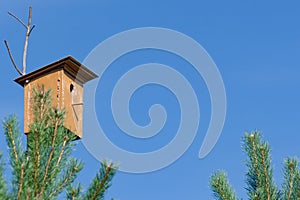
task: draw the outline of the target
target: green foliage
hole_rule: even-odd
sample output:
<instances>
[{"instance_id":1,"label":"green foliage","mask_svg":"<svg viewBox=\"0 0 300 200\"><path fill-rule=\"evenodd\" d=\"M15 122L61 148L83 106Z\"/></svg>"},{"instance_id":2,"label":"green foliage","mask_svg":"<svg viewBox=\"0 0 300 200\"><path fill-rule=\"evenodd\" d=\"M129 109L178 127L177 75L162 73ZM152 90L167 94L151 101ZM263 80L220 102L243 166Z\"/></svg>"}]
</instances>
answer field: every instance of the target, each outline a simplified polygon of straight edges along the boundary
<instances>
[{"instance_id":1,"label":"green foliage","mask_svg":"<svg viewBox=\"0 0 300 200\"><path fill-rule=\"evenodd\" d=\"M300 172L298 168L298 159L296 158L287 158L284 163L284 179L285 179L284 183L282 187L283 188L282 195L282 199L300 199Z\"/></svg>"},{"instance_id":2,"label":"green foliage","mask_svg":"<svg viewBox=\"0 0 300 200\"><path fill-rule=\"evenodd\" d=\"M266 142L262 141L260 132L255 131L251 133L246 133L243 139L243 147L244 151L247 155L246 165L248 169L246 176L246 189L248 193L248 198L252 200L300 200L300 171L298 167L298 160L295 158L288 158L285 160L284 171L284 182L280 190L279 188L274 182L273 175L273 170L271 164L270 145ZM222 200L237 199L233 190L229 184L226 176L224 172L215 172L211 177L210 184L211 188L216 198Z\"/></svg>"},{"instance_id":3,"label":"green foliage","mask_svg":"<svg viewBox=\"0 0 300 200\"><path fill-rule=\"evenodd\" d=\"M82 199L89 200L103 199L104 198L104 194L105 192L110 186L111 181L115 173L113 166L109 165L106 162L102 163L101 164L100 170L99 172L93 180L85 195L84 194Z\"/></svg>"},{"instance_id":4,"label":"green foliage","mask_svg":"<svg viewBox=\"0 0 300 200\"><path fill-rule=\"evenodd\" d=\"M91 196L95 199L103 199L105 191L109 188L110 184L115 173L116 169L112 164L101 163L100 170L85 193L82 190L81 185L73 186L72 184L83 167L83 163L70 155L76 142L75 143L76 136L63 126L65 114L65 112L52 107L50 97L51 95L50 90L45 91L43 87L39 87L33 91L33 107L34 121L30 126L30 131L27 136L27 146L26 150L23 149L20 141L21 136L18 125L17 120L15 116L11 116L5 119L3 125L8 147L13 175L12 186L12 191L8 191L3 174L3 164L0 162L0 199L56 199L64 190L68 199L86 199Z\"/></svg>"},{"instance_id":5,"label":"green foliage","mask_svg":"<svg viewBox=\"0 0 300 200\"><path fill-rule=\"evenodd\" d=\"M3 175L4 167L3 169L3 164L1 161L0 166L0 199L8 199L7 192L6 194L7 187L6 182ZM2 159L2 155L0 152L0 160Z\"/></svg>"},{"instance_id":6,"label":"green foliage","mask_svg":"<svg viewBox=\"0 0 300 200\"><path fill-rule=\"evenodd\" d=\"M246 175L246 179L248 195L251 199L279 199L277 186L275 185L272 174L273 174L271 165L271 161L270 148L268 143L261 141L261 135L257 132L255 132L250 134L246 133L243 139L244 144L243 145L245 151L248 156L247 164L248 170Z\"/></svg>"},{"instance_id":7,"label":"green foliage","mask_svg":"<svg viewBox=\"0 0 300 200\"><path fill-rule=\"evenodd\" d=\"M71 185L66 188L67 200L80 200L80 197L79 199L82 190L82 186L79 184L75 185Z\"/></svg>"},{"instance_id":8,"label":"green foliage","mask_svg":"<svg viewBox=\"0 0 300 200\"><path fill-rule=\"evenodd\" d=\"M232 188L229 184L226 173L222 171L218 171L214 173L213 174L211 177L210 184L212 189L214 193L215 198L219 200L224 200L222 199L231 200L235 200L236 198L235 192L234 192Z\"/></svg>"}]
</instances>

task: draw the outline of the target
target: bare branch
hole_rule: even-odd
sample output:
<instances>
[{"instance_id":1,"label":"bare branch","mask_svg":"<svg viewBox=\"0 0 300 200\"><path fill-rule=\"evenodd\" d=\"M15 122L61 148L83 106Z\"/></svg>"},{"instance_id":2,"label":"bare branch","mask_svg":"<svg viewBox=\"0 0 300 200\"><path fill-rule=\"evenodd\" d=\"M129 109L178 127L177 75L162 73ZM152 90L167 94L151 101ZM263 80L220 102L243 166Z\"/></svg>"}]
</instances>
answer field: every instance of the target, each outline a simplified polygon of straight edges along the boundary
<instances>
[{"instance_id":1,"label":"bare branch","mask_svg":"<svg viewBox=\"0 0 300 200\"><path fill-rule=\"evenodd\" d=\"M28 23L26 27L27 29L25 40L23 54L23 63L22 68L23 74L26 74L26 64L27 56L28 40L30 35L30 31L31 32L33 28L31 28L32 16L32 8L30 5L29 10Z\"/></svg>"},{"instance_id":2,"label":"bare branch","mask_svg":"<svg viewBox=\"0 0 300 200\"><path fill-rule=\"evenodd\" d=\"M35 25L33 25L30 30L29 33L29 37L32 31L35 27Z\"/></svg>"},{"instance_id":3,"label":"bare branch","mask_svg":"<svg viewBox=\"0 0 300 200\"><path fill-rule=\"evenodd\" d=\"M19 22L27 29L27 25L25 23L12 13L10 12L7 13L14 18Z\"/></svg>"},{"instance_id":4,"label":"bare branch","mask_svg":"<svg viewBox=\"0 0 300 200\"><path fill-rule=\"evenodd\" d=\"M29 9L28 24L26 25L22 20L12 13L10 12L7 13L14 18L26 28L26 33L24 45L23 54L22 67L22 71L18 68L10 51L7 41L5 41L5 44L7 48L10 58L15 68L21 76L26 74L27 56L28 43L29 37L31 33L35 26L36 25L31 26L32 22L32 8L30 5Z\"/></svg>"},{"instance_id":5,"label":"bare branch","mask_svg":"<svg viewBox=\"0 0 300 200\"><path fill-rule=\"evenodd\" d=\"M28 22L28 26L31 25L32 17L32 8L30 5L29 10Z\"/></svg>"},{"instance_id":6,"label":"bare branch","mask_svg":"<svg viewBox=\"0 0 300 200\"><path fill-rule=\"evenodd\" d=\"M12 63L15 68L20 75L24 75L23 74L16 64L13 57L11 52L7 41L5 40L4 40L8 53Z\"/></svg>"}]
</instances>

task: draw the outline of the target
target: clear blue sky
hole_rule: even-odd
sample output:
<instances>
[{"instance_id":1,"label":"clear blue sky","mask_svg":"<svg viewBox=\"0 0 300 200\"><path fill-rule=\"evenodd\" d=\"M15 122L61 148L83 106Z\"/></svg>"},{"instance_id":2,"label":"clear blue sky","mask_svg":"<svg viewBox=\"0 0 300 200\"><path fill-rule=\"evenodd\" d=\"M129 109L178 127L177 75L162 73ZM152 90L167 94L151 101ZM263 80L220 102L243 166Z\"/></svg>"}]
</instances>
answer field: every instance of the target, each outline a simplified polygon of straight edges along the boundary
<instances>
[{"instance_id":1,"label":"clear blue sky","mask_svg":"<svg viewBox=\"0 0 300 200\"><path fill-rule=\"evenodd\" d=\"M71 55L82 62L90 51L102 41L115 34L129 29L149 26L169 28L186 34L201 44L215 61L223 78L227 96L227 115L222 135L212 152L203 160L198 159L198 152L207 129L210 117L210 105L209 94L203 80L186 66L181 70L190 78L200 102L201 120L198 133L192 145L182 157L170 166L155 172L144 174L117 173L107 196L122 200L185 199L212 199L212 194L209 188L209 178L212 172L218 169L223 169L228 172L229 179L240 197L246 198L244 179L246 158L241 149L241 138L244 132L257 129L262 131L264 138L271 144L275 179L279 185L282 181L282 164L285 156L300 156L299 142L300 138L300 89L300 17L298 1L279 2L271 1L172 1L168 0L136 1L97 0L93 1L36 1L1 1L0 16L0 41L7 39L18 64L21 60L24 36L24 28L8 15L6 11L11 11L21 18L26 19L29 5L33 5L33 23L37 25L30 38L28 61L28 72L57 60L67 55ZM0 67L1 106L0 119L14 112L23 122L23 89L12 80L19 76L12 67L3 42L0 46L1 69ZM164 131L172 134L178 126L178 105L168 90L158 87L153 87L144 87L144 92L137 92L133 101L133 117L140 125L147 124L148 119L145 114L148 103L171 102L165 106L171 119L167 122ZM105 131L115 143L129 150L140 152L154 150L169 141L172 136L168 135L140 142L132 141L121 134L111 121L111 115L105 116L105 105L96 105L98 118L103 119L102 123ZM121 58L115 64L114 73L118 73L118 65L127 65L141 58L142 63L146 61L174 64L182 62L163 52L145 51ZM80 141L74 154L85 162L85 167L78 179L86 186L97 171L99 162L90 155ZM0 149L7 155L4 136L0 134ZM97 92L97 98L102 99L101 86ZM111 79L107 73L107 79Z\"/></svg>"}]
</instances>

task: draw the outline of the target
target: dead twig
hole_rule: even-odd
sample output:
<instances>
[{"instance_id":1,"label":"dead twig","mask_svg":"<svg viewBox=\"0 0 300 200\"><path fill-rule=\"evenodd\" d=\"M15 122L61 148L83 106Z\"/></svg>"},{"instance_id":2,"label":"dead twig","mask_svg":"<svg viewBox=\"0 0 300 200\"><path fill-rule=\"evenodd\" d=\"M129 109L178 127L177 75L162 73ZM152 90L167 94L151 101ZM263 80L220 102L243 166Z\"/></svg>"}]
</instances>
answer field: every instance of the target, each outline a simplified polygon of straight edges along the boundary
<instances>
[{"instance_id":1,"label":"dead twig","mask_svg":"<svg viewBox=\"0 0 300 200\"><path fill-rule=\"evenodd\" d=\"M32 27L32 7L29 7L29 10L28 21L27 25L19 18L17 16L10 12L8 12L8 14L18 21L23 26L26 28L26 32L24 45L23 52L22 69L22 71L18 68L15 62L7 42L6 40L4 41L10 58L13 65L17 71L20 75L24 75L26 74L27 60L27 55L28 43L29 37L31 33L35 26L34 24Z\"/></svg>"},{"instance_id":2,"label":"dead twig","mask_svg":"<svg viewBox=\"0 0 300 200\"><path fill-rule=\"evenodd\" d=\"M17 71L20 75L23 75L22 71L19 69L15 62L11 52L7 41L5 39L4 42L6 46L9 56L13 65Z\"/></svg>"},{"instance_id":3,"label":"dead twig","mask_svg":"<svg viewBox=\"0 0 300 200\"><path fill-rule=\"evenodd\" d=\"M23 74L26 74L26 68L27 54L28 42L30 34L33 28L31 27L32 19L32 7L29 8L29 13L28 20L27 29L25 39L23 54Z\"/></svg>"},{"instance_id":4,"label":"dead twig","mask_svg":"<svg viewBox=\"0 0 300 200\"><path fill-rule=\"evenodd\" d=\"M14 18L19 22L27 29L27 25L25 25L25 23L20 19L12 13L10 12L7 13Z\"/></svg>"}]
</instances>

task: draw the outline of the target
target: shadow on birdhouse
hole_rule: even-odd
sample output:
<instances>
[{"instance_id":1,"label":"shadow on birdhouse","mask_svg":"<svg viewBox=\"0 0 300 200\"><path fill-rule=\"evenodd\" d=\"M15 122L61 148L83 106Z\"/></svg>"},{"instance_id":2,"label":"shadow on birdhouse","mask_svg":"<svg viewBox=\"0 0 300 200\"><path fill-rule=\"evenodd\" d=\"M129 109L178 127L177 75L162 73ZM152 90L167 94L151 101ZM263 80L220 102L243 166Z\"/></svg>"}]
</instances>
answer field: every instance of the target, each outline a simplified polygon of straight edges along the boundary
<instances>
[{"instance_id":1,"label":"shadow on birdhouse","mask_svg":"<svg viewBox=\"0 0 300 200\"><path fill-rule=\"evenodd\" d=\"M33 89L42 84L46 89L51 89L51 103L59 109L63 109L66 111L66 115L64 123L64 126L77 136L77 138L82 138L82 124L83 102L83 91L84 93L83 85L87 82L97 77L98 76L71 56L69 56L64 58L18 78L14 80L24 87L24 133L28 134L30 131L29 125L34 121L34 115L32 101L31 101Z\"/></svg>"}]
</instances>

